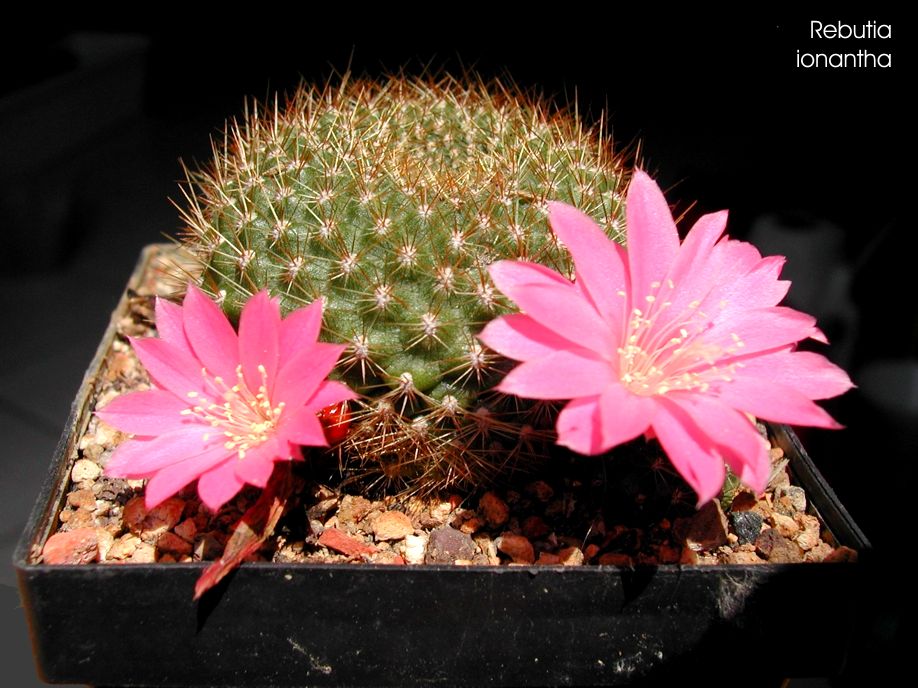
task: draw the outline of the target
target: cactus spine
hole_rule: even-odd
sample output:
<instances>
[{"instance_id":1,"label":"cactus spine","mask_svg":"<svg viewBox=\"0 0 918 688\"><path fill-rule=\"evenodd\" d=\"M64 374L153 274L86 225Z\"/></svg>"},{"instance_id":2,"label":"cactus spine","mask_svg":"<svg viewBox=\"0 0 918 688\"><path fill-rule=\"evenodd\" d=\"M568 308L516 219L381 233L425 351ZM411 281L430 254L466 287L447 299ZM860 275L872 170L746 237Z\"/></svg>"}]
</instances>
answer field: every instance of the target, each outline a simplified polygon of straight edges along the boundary
<instances>
[{"instance_id":1,"label":"cactus spine","mask_svg":"<svg viewBox=\"0 0 918 688\"><path fill-rule=\"evenodd\" d=\"M188 173L185 244L202 263L201 284L234 316L251 294L267 287L287 311L322 297L325 301L323 339L350 344L337 373L364 396L341 456L420 491L435 490L455 482L482 483L509 464L540 453L539 443L551 434L551 410L543 403L528 404L488 392L507 365L474 338L488 320L511 309L488 279L487 266L497 259L533 260L570 275L570 259L547 227L546 201L555 199L574 204L598 220L614 239L623 239L623 167L600 130L586 129L575 115L554 111L503 86L394 78L379 82L345 80L339 87L298 89L284 108L251 106L243 120L228 127L209 167Z\"/></svg>"}]
</instances>

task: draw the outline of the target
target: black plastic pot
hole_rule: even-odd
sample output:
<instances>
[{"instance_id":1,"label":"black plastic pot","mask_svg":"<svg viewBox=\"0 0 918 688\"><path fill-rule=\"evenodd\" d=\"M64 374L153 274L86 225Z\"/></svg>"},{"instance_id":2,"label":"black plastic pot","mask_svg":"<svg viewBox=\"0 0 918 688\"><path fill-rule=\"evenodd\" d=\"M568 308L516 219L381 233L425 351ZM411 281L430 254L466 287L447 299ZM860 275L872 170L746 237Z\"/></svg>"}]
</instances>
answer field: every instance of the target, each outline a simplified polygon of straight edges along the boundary
<instances>
[{"instance_id":1,"label":"black plastic pot","mask_svg":"<svg viewBox=\"0 0 918 688\"><path fill-rule=\"evenodd\" d=\"M708 681L788 676L833 675L841 670L858 617L867 541L813 465L794 434L784 426L773 429L811 503L836 541L862 553L857 564L807 564L738 566L578 567L479 567L246 564L197 604L191 594L203 564L53 566L31 563L49 535L65 499L69 470L93 400L96 376L115 335L115 324L126 312L126 297L118 307L78 394L46 482L14 557L39 671L47 681L113 685L189 686L194 685L611 685L692 676ZM136 289L157 247L146 249L128 287Z\"/></svg>"}]
</instances>

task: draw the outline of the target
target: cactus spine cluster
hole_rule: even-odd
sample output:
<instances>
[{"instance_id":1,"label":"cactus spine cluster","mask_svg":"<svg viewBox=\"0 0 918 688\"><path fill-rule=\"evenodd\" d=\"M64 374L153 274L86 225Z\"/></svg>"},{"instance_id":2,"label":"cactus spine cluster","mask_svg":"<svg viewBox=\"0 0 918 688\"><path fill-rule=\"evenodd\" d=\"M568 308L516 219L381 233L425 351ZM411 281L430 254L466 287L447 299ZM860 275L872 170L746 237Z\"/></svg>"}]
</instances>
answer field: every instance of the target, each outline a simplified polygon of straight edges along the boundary
<instances>
[{"instance_id":1,"label":"cactus spine cluster","mask_svg":"<svg viewBox=\"0 0 918 688\"><path fill-rule=\"evenodd\" d=\"M623 235L623 169L601 129L587 129L575 115L557 111L498 84L462 83L449 78L434 82L393 78L379 82L357 81L323 89L300 88L283 107L250 105L243 120L227 127L223 141L214 143L214 163L188 175L185 244L202 263L201 284L234 316L251 294L267 287L287 312L322 297L326 305L322 339L350 344L336 373L364 396L341 453L346 462L376 470L414 490L434 490L456 482L483 483L507 465L540 452L538 444L550 435L553 419L545 403L529 404L488 391L508 366L474 337L489 320L511 309L490 282L486 267L497 259L527 259L571 275L571 261L548 227L546 209L549 199L572 203L592 216L618 241Z\"/></svg>"}]
</instances>

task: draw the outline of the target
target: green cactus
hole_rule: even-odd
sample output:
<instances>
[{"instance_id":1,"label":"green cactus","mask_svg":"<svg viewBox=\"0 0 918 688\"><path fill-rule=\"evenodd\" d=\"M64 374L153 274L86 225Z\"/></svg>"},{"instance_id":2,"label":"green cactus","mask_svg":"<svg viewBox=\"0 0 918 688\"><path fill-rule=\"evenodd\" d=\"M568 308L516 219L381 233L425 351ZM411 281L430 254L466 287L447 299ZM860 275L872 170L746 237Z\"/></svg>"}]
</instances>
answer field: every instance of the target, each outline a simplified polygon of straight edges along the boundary
<instances>
[{"instance_id":1,"label":"green cactus","mask_svg":"<svg viewBox=\"0 0 918 688\"><path fill-rule=\"evenodd\" d=\"M418 490L434 490L457 481L479 483L520 458L540 454L538 443L549 436L553 419L545 404L528 404L487 391L508 366L474 337L489 319L512 309L488 280L487 265L500 258L530 260L571 275L570 259L547 227L546 201L559 200L574 204L598 220L615 240L623 240L623 167L601 130L586 129L576 115L554 110L501 85L463 84L452 79L430 82L392 78L382 82L357 81L322 90L301 87L283 108L252 106L241 122L228 127L211 166L188 174L185 244L202 263L201 282L232 317L251 294L267 287L287 312L321 297L326 301L322 339L350 344L336 373L364 396L341 455Z\"/></svg>"}]
</instances>

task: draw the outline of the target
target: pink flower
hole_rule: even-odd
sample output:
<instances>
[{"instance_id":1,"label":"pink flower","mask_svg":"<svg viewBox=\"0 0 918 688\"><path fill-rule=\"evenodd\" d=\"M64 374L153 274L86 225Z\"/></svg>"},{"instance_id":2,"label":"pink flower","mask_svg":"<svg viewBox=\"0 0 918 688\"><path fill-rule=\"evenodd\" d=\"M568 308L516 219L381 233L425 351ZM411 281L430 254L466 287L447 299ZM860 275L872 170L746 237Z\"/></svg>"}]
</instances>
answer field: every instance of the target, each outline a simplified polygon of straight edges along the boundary
<instances>
[{"instance_id":1,"label":"pink flower","mask_svg":"<svg viewBox=\"0 0 918 688\"><path fill-rule=\"evenodd\" d=\"M794 351L796 342L808 338L825 341L812 316L778 305L790 284L778 279L783 257L763 257L748 243L721 238L728 217L725 211L700 217L681 245L672 216L660 189L645 172L636 171L627 196L627 251L609 239L589 217L567 204L550 203L549 214L552 231L569 248L577 271L574 283L539 264L500 260L489 268L494 283L524 311L489 322L479 338L492 349L522 363L509 372L496 389L519 397L550 400L571 399L557 418L558 443L584 454L597 454L642 435L657 437L676 469L696 491L701 505L717 495L723 484L726 463L752 489L763 491L771 472L766 447L746 413L776 422L837 428L835 421L811 400L839 395L852 386L847 374L818 354Z\"/></svg>"},{"instance_id":2,"label":"pink flower","mask_svg":"<svg viewBox=\"0 0 918 688\"><path fill-rule=\"evenodd\" d=\"M126 478L150 478L146 488L146 506L151 508L196 479L201 500L214 511L234 496L247 483L264 488L276 462L303 458L299 446L328 446L317 412L325 407L356 396L346 385L326 379L345 346L317 343L322 317L322 304L319 300L281 320L278 303L264 291L252 297L241 312L238 336L220 308L191 284L181 307L159 298L156 304L156 321L160 337L132 340L133 346L156 387L118 397L97 413L104 422L136 436L118 447L105 470L108 475Z\"/></svg>"}]
</instances>

